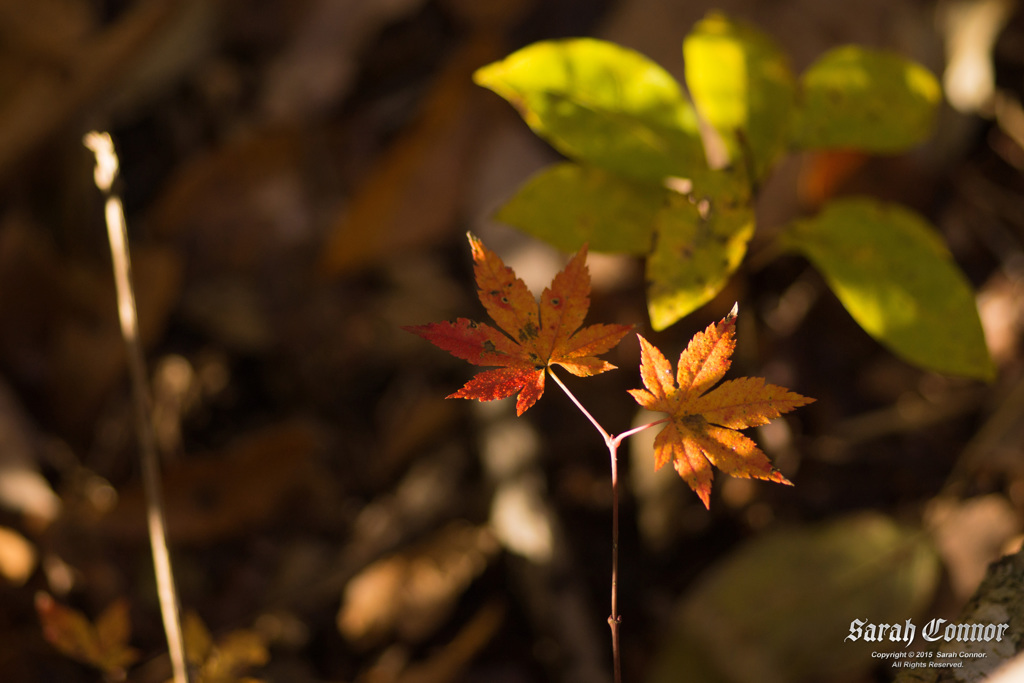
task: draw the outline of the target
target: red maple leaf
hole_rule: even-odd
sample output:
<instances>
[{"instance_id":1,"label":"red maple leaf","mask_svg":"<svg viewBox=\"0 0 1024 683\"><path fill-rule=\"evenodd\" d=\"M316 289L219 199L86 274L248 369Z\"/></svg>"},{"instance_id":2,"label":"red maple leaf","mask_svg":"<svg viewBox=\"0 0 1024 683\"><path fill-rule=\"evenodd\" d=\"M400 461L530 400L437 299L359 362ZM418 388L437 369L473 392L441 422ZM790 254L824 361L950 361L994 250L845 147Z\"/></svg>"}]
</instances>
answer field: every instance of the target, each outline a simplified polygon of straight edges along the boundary
<instances>
[{"instance_id":1,"label":"red maple leaf","mask_svg":"<svg viewBox=\"0 0 1024 683\"><path fill-rule=\"evenodd\" d=\"M737 430L766 424L779 415L814 401L784 388L766 383L764 379L747 377L727 381L708 392L727 372L735 345L736 307L720 322L695 335L681 355L675 372L660 350L641 336L641 377L646 388L629 391L641 406L653 411L668 413L671 418L655 439L655 469L671 461L680 475L708 507L713 474L712 465L733 476L747 478L751 477L791 485L753 441Z\"/></svg>"},{"instance_id":2,"label":"red maple leaf","mask_svg":"<svg viewBox=\"0 0 1024 683\"><path fill-rule=\"evenodd\" d=\"M469 234L474 262L474 270L480 300L498 328L463 318L454 321L403 327L458 357L476 365L497 367L478 374L448 398L464 398L488 401L517 395L517 414L521 415L543 395L546 368L557 364L577 376L590 376L614 369L614 365L595 357L615 347L632 326L609 324L595 324L580 329L589 307L590 277L585 261L587 249L583 246L544 291L539 304L521 279L476 237Z\"/></svg>"}]
</instances>

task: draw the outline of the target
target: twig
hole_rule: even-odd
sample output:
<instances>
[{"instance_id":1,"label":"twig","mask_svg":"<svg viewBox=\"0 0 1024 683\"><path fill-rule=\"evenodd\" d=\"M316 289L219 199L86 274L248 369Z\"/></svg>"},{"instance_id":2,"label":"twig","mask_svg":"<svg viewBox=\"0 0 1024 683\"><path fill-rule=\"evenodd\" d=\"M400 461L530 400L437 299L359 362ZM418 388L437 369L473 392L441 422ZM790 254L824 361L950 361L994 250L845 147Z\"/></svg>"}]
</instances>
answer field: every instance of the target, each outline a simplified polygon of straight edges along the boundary
<instances>
[{"instance_id":1,"label":"twig","mask_svg":"<svg viewBox=\"0 0 1024 683\"><path fill-rule=\"evenodd\" d=\"M591 423L599 432L606 443L611 441L612 437L585 408L557 375L555 375L553 371L549 366L548 371L549 376L560 386L563 391Z\"/></svg>"},{"instance_id":2,"label":"twig","mask_svg":"<svg viewBox=\"0 0 1024 683\"><path fill-rule=\"evenodd\" d=\"M617 441L609 440L607 442L610 457L612 493L612 546L611 589L610 614L608 618L608 622L611 632L615 683L621 683L620 628L621 618L618 612L617 602L618 590L618 557L619 537L618 492Z\"/></svg>"},{"instance_id":3,"label":"twig","mask_svg":"<svg viewBox=\"0 0 1024 683\"><path fill-rule=\"evenodd\" d=\"M177 596L166 538L166 529L161 491L160 475L151 416L151 400L148 389L146 367L138 331L138 321L127 246L127 233L121 200L111 188L118 171L118 160L109 134L93 132L86 135L83 142L96 156L95 183L105 197L105 214L111 250L120 324L126 348L128 365L133 391L143 484L146 497L146 514L160 606L172 665L174 683L189 683L187 670Z\"/></svg>"},{"instance_id":4,"label":"twig","mask_svg":"<svg viewBox=\"0 0 1024 683\"><path fill-rule=\"evenodd\" d=\"M586 409L549 366L548 373L570 399L598 431L604 440L610 455L612 495L612 557L611 580L611 604L608 622L611 632L613 657L614 683L621 683L620 627L621 618L618 612L618 586L619 506L617 450L623 440L650 427L667 421L667 418L642 425L615 436L608 433Z\"/></svg>"}]
</instances>

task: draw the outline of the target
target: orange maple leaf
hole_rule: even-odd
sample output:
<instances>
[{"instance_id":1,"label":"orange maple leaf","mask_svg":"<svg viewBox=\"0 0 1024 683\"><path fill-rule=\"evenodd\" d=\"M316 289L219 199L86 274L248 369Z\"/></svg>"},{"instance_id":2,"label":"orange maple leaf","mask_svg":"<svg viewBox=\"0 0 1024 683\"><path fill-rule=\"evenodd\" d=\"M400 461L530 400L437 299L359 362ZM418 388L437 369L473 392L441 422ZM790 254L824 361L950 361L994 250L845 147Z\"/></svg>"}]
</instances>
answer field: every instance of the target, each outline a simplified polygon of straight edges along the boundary
<instances>
[{"instance_id":1,"label":"orange maple leaf","mask_svg":"<svg viewBox=\"0 0 1024 683\"><path fill-rule=\"evenodd\" d=\"M712 464L728 475L745 478L755 478L791 485L753 441L737 430L766 424L782 414L814 401L781 387L765 383L765 379L748 377L730 380L709 391L727 372L735 345L735 306L728 316L695 335L681 355L675 372L661 351L641 336L641 377L646 388L629 391L641 406L653 411L668 413L671 418L655 439L655 469L671 461L680 475L708 508L713 475Z\"/></svg>"},{"instance_id":2,"label":"orange maple leaf","mask_svg":"<svg viewBox=\"0 0 1024 683\"><path fill-rule=\"evenodd\" d=\"M479 299L499 329L467 319L404 327L457 357L476 365L498 367L478 374L448 398L464 398L488 401L517 395L517 414L521 415L543 395L546 370L550 365L558 365L577 376L592 376L616 367L596 357L617 345L632 326L609 324L595 324L580 329L589 307L590 277L585 261L587 249L585 244L544 291L539 304L521 279L476 237L469 234Z\"/></svg>"}]
</instances>

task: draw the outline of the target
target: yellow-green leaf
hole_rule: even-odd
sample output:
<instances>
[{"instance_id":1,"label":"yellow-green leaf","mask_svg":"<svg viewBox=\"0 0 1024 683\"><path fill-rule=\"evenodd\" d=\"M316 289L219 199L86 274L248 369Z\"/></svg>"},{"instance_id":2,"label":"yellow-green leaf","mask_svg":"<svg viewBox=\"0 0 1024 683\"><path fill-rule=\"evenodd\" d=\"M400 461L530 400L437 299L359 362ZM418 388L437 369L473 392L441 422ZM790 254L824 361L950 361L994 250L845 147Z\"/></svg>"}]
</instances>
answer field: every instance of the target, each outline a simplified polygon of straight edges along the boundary
<instances>
[{"instance_id":1,"label":"yellow-green leaf","mask_svg":"<svg viewBox=\"0 0 1024 683\"><path fill-rule=\"evenodd\" d=\"M569 158L584 161L627 176L656 182L667 176L690 177L706 166L694 112L676 80L660 66L635 51L605 41L585 38L535 43L476 71L473 80L506 99L516 108L531 128Z\"/></svg>"},{"instance_id":2,"label":"yellow-green leaf","mask_svg":"<svg viewBox=\"0 0 1024 683\"><path fill-rule=\"evenodd\" d=\"M704 199L693 201L688 197L676 195L657 215L655 246L647 261L646 270L648 285L648 308L653 329L662 330L709 301L722 289L745 255L747 244L754 232L754 213L746 202L713 201Z\"/></svg>"},{"instance_id":3,"label":"yellow-green leaf","mask_svg":"<svg viewBox=\"0 0 1024 683\"><path fill-rule=\"evenodd\" d=\"M971 286L936 232L923 218L906 208L862 198L835 201L817 216L791 224L780 237L783 245L806 256L823 274L827 282L851 315L869 334L910 362L935 371L990 380L996 372L987 349Z\"/></svg>"},{"instance_id":4,"label":"yellow-green leaf","mask_svg":"<svg viewBox=\"0 0 1024 683\"><path fill-rule=\"evenodd\" d=\"M893 153L905 150L923 141L931 134L936 107L941 99L941 90L937 80L926 68L897 54L855 46L845 46L826 53L801 76L799 100L801 104L792 130L794 143L800 148L850 147L880 153Z\"/></svg>"},{"instance_id":5,"label":"yellow-green leaf","mask_svg":"<svg viewBox=\"0 0 1024 683\"><path fill-rule=\"evenodd\" d=\"M631 181L594 166L565 162L547 167L528 180L496 214L497 220L510 224L565 251L575 251L588 242L591 250L642 255L650 250L655 215L664 202L665 190L657 185Z\"/></svg>"},{"instance_id":6,"label":"yellow-green leaf","mask_svg":"<svg viewBox=\"0 0 1024 683\"><path fill-rule=\"evenodd\" d=\"M744 154L751 155L753 175L760 180L785 148L794 101L795 82L786 57L773 40L753 27L731 20L720 13L712 13L696 25L683 44L687 87L700 114L719 131L728 144L734 162L739 165Z\"/></svg>"},{"instance_id":7,"label":"yellow-green leaf","mask_svg":"<svg viewBox=\"0 0 1024 683\"><path fill-rule=\"evenodd\" d=\"M916 620L925 611L937 587L941 567L935 550L920 529L905 527L878 513L860 513L816 526L781 529L753 538L710 569L695 584L679 605L679 626L663 646L646 683L717 683L721 681L846 681L863 679L880 661L872 653L909 649L903 641L892 642L888 630L882 642L846 640L853 619L899 626L902 639L907 620ZM918 627L914 646L923 644Z\"/></svg>"}]
</instances>

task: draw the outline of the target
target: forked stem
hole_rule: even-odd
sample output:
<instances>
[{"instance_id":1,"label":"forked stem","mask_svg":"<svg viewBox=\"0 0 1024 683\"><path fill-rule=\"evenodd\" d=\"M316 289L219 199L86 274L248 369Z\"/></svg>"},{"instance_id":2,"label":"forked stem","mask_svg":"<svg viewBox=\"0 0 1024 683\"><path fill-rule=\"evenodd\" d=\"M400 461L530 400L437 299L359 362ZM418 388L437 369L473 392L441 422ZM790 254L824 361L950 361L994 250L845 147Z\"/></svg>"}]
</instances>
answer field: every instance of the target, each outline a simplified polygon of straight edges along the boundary
<instances>
[{"instance_id":1,"label":"forked stem","mask_svg":"<svg viewBox=\"0 0 1024 683\"><path fill-rule=\"evenodd\" d=\"M611 631L614 679L615 683L621 683L620 629L621 619L618 610L618 568L619 524L618 464L617 451L622 440L660 423L665 422L668 418L645 424L614 436L604 429L553 371L549 366L548 373L552 378L601 435L609 451L611 471L612 501L612 536L611 603L610 614L607 620Z\"/></svg>"}]
</instances>

